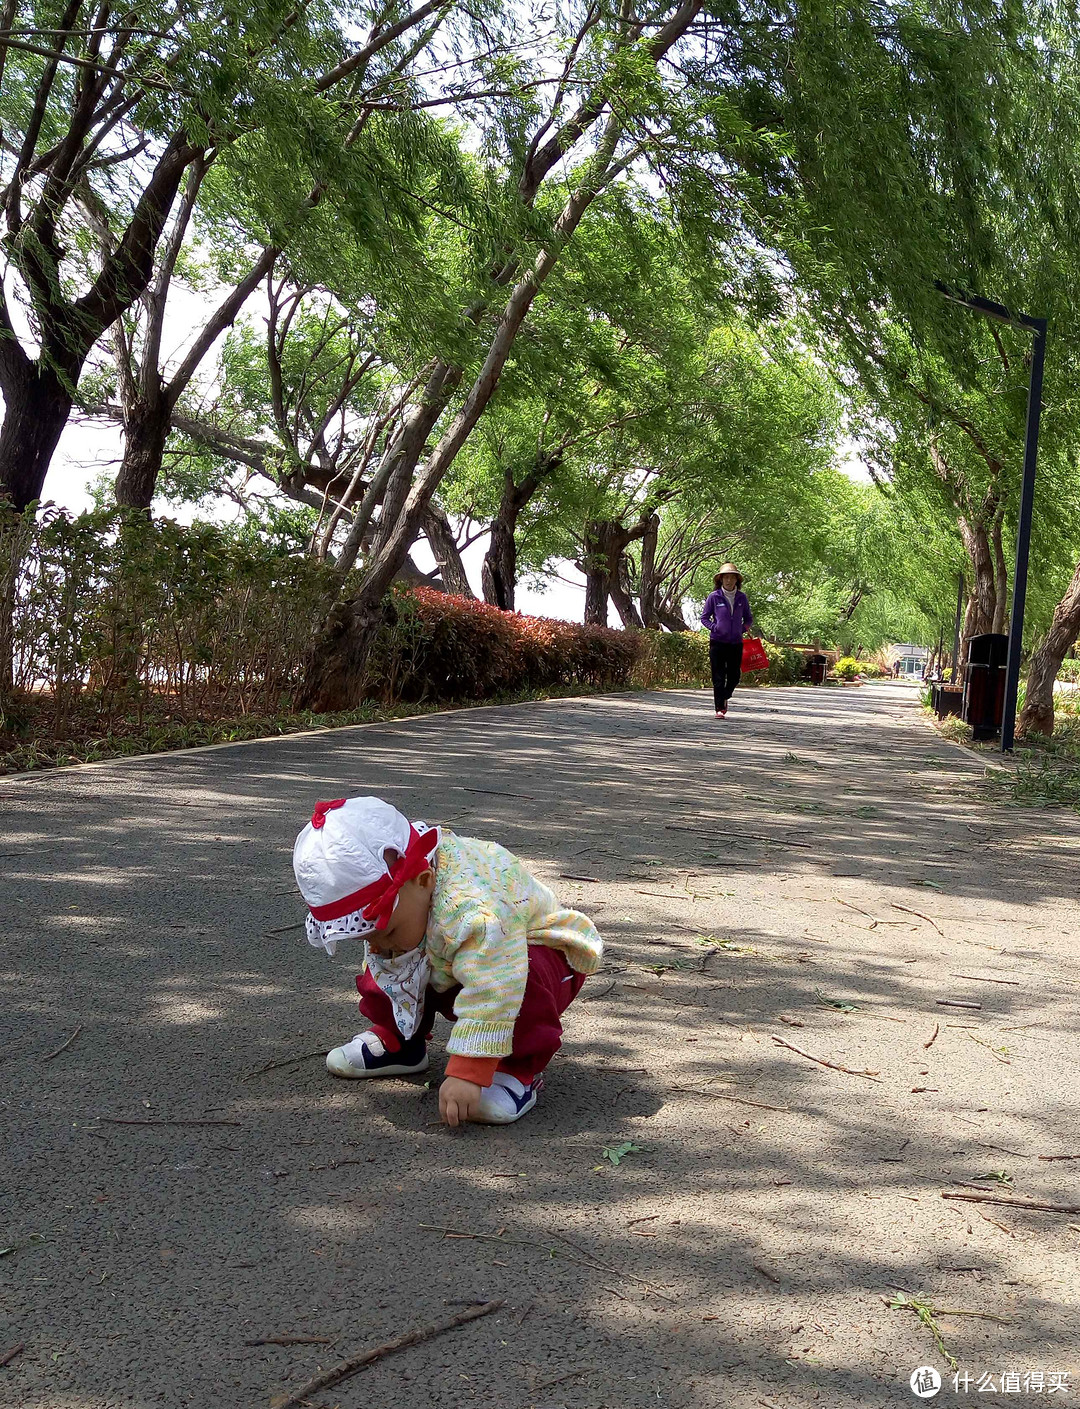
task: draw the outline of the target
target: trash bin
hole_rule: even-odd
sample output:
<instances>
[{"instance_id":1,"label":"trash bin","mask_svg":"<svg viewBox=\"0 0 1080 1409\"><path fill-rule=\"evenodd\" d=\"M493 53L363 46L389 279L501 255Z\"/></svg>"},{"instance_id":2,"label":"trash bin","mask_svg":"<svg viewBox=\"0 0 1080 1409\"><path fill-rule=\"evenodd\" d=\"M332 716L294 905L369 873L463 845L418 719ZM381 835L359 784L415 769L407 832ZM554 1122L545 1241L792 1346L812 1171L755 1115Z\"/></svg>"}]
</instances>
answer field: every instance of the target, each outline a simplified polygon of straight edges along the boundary
<instances>
[{"instance_id":1,"label":"trash bin","mask_svg":"<svg viewBox=\"0 0 1080 1409\"><path fill-rule=\"evenodd\" d=\"M974 740L987 740L997 737L1000 732L1003 715L1008 638L1005 634L987 633L970 638L968 645L968 655L965 667L962 719L971 726Z\"/></svg>"},{"instance_id":2,"label":"trash bin","mask_svg":"<svg viewBox=\"0 0 1080 1409\"><path fill-rule=\"evenodd\" d=\"M813 685L819 685L824 683L827 675L828 665L828 658L822 654L812 654L808 659L805 671Z\"/></svg>"},{"instance_id":3,"label":"trash bin","mask_svg":"<svg viewBox=\"0 0 1080 1409\"><path fill-rule=\"evenodd\" d=\"M963 703L963 687L959 685L948 684L942 681L931 684L931 707L939 719L952 715L961 715Z\"/></svg>"}]
</instances>

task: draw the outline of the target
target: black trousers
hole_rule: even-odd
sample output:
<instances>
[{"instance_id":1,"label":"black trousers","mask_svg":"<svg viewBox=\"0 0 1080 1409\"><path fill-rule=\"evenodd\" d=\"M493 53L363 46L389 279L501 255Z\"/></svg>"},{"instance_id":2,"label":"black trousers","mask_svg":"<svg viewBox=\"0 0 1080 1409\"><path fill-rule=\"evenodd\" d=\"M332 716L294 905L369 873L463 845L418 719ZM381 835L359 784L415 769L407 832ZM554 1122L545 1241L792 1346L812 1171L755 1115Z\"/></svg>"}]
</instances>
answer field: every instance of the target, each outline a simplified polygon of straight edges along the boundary
<instances>
[{"instance_id":1,"label":"black trousers","mask_svg":"<svg viewBox=\"0 0 1080 1409\"><path fill-rule=\"evenodd\" d=\"M710 641L709 650L710 664L714 695L715 710L719 711L726 708L727 702L737 686L741 677L742 643L729 643Z\"/></svg>"}]
</instances>

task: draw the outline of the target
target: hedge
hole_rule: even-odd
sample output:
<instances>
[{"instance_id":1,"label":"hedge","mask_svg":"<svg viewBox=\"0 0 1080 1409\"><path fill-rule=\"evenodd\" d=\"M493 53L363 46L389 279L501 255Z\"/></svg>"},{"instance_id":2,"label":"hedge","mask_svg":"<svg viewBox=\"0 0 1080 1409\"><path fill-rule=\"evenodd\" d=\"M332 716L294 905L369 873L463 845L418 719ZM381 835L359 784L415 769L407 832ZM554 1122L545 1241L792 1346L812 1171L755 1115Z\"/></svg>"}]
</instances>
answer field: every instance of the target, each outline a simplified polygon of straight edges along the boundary
<instances>
[{"instance_id":1,"label":"hedge","mask_svg":"<svg viewBox=\"0 0 1080 1409\"><path fill-rule=\"evenodd\" d=\"M395 622L385 629L377 647L370 685L388 702L476 700L525 691L580 687L601 689L703 687L710 683L708 639L704 632L667 633L586 626L503 611L484 603L423 588L398 589L393 596ZM802 676L805 660L800 652L765 643L769 669L743 675L744 686L796 683Z\"/></svg>"},{"instance_id":2,"label":"hedge","mask_svg":"<svg viewBox=\"0 0 1080 1409\"><path fill-rule=\"evenodd\" d=\"M0 521L0 542L7 542L14 577L7 586L14 607L9 642L15 694L33 708L20 727L36 732L30 716L48 703L49 731L60 737L77 716L93 715L92 728L105 733L118 721L184 723L287 715L331 586L326 568L277 544L233 527L198 523L189 527L112 510L73 516L48 508L35 519L18 516ZM466 702L534 692L706 686L709 682L708 640L703 632L622 631L504 612L490 605L425 588L394 589L371 660L364 696L387 705ZM804 659L796 652L767 645L769 670L744 676L745 686L799 680ZM0 701L0 733L13 733L19 711Z\"/></svg>"}]
</instances>

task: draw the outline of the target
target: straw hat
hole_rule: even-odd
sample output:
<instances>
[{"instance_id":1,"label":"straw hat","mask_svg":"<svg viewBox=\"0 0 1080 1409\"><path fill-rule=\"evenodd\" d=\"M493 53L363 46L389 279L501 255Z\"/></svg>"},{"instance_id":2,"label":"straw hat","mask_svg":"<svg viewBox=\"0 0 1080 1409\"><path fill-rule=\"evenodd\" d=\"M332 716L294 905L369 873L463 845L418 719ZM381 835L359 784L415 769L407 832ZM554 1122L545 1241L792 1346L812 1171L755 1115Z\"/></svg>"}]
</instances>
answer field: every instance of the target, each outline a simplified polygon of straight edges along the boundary
<instances>
[{"instance_id":1,"label":"straw hat","mask_svg":"<svg viewBox=\"0 0 1080 1409\"><path fill-rule=\"evenodd\" d=\"M732 563L729 562L722 565L714 575L717 580L728 574L734 574L737 579L737 587L741 589L743 582L743 578L741 573L737 567Z\"/></svg>"}]
</instances>

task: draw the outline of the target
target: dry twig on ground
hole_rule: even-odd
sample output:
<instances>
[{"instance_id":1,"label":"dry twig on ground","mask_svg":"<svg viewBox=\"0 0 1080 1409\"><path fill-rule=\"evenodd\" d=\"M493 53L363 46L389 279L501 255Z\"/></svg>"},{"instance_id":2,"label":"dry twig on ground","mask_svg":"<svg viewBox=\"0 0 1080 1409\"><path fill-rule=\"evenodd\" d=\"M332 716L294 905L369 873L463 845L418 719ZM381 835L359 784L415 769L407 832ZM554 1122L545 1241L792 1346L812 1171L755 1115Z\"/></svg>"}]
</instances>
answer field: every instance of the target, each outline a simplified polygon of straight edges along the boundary
<instances>
[{"instance_id":1,"label":"dry twig on ground","mask_svg":"<svg viewBox=\"0 0 1080 1409\"><path fill-rule=\"evenodd\" d=\"M856 1071L840 1064L836 1064L808 1052L772 1034L773 1042L831 1070L880 1082L881 1078L876 1071Z\"/></svg>"},{"instance_id":2,"label":"dry twig on ground","mask_svg":"<svg viewBox=\"0 0 1080 1409\"><path fill-rule=\"evenodd\" d=\"M931 917L910 907L904 905L897 902L891 902L893 908L906 913L917 916L929 924L944 938L944 933L936 921Z\"/></svg>"},{"instance_id":3,"label":"dry twig on ground","mask_svg":"<svg viewBox=\"0 0 1080 1409\"><path fill-rule=\"evenodd\" d=\"M989 1193L976 1192L970 1193L955 1191L942 1191L941 1196L945 1200L981 1203L992 1203L1009 1207L1029 1209L1039 1211L1066 1214L1080 1214L1080 1205L1056 1204L1038 1200L1002 1196Z\"/></svg>"},{"instance_id":4,"label":"dry twig on ground","mask_svg":"<svg viewBox=\"0 0 1080 1409\"><path fill-rule=\"evenodd\" d=\"M79 1035L83 1029L83 1025L81 1023L62 1045L42 1058L43 1061L49 1061L58 1056L69 1048Z\"/></svg>"},{"instance_id":5,"label":"dry twig on ground","mask_svg":"<svg viewBox=\"0 0 1080 1409\"><path fill-rule=\"evenodd\" d=\"M290 1409L301 1404L313 1394L350 1376L368 1364L499 1310L506 1304L502 1301L491 1301L402 1336L351 1358L317 1375L288 1395L276 1397L272 1402L272 1409Z\"/></svg>"}]
</instances>

